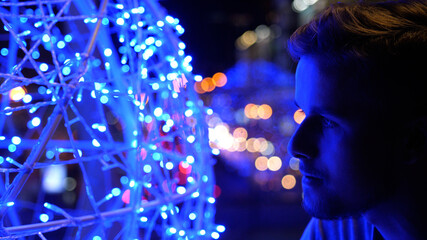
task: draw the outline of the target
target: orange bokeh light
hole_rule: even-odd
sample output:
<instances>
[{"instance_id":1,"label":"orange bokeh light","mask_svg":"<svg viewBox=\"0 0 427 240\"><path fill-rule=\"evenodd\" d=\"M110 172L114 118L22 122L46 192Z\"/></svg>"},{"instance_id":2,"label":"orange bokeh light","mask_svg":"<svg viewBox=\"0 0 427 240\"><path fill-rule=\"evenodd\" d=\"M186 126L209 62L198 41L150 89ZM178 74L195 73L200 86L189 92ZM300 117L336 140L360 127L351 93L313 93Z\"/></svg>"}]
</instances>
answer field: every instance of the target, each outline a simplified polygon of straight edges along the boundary
<instances>
[{"instance_id":1,"label":"orange bokeh light","mask_svg":"<svg viewBox=\"0 0 427 240\"><path fill-rule=\"evenodd\" d=\"M255 165L256 169L260 171L264 171L267 170L268 167L267 166L268 158L263 156L258 157L255 161Z\"/></svg>"},{"instance_id":2,"label":"orange bokeh light","mask_svg":"<svg viewBox=\"0 0 427 240\"><path fill-rule=\"evenodd\" d=\"M202 94L206 92L202 89L201 82L195 82L194 85L194 89L197 93Z\"/></svg>"},{"instance_id":3,"label":"orange bokeh light","mask_svg":"<svg viewBox=\"0 0 427 240\"><path fill-rule=\"evenodd\" d=\"M240 142L237 142L237 146L236 150L240 152L242 152L246 150L246 142L244 141Z\"/></svg>"},{"instance_id":4,"label":"orange bokeh light","mask_svg":"<svg viewBox=\"0 0 427 240\"><path fill-rule=\"evenodd\" d=\"M255 152L260 152L265 151L266 148L267 150L268 144L268 143L266 139L262 138L256 138L253 143L253 148Z\"/></svg>"},{"instance_id":5,"label":"orange bokeh light","mask_svg":"<svg viewBox=\"0 0 427 240\"><path fill-rule=\"evenodd\" d=\"M215 86L219 87L223 87L227 82L227 78L225 74L220 72L216 73L215 73L212 78L215 85Z\"/></svg>"},{"instance_id":6,"label":"orange bokeh light","mask_svg":"<svg viewBox=\"0 0 427 240\"><path fill-rule=\"evenodd\" d=\"M289 190L295 187L296 183L296 178L292 175L288 174L290 175L286 175L282 178L281 183L283 187L284 188Z\"/></svg>"},{"instance_id":7,"label":"orange bokeh light","mask_svg":"<svg viewBox=\"0 0 427 240\"><path fill-rule=\"evenodd\" d=\"M209 78L204 78L201 83L201 88L206 92L210 92L214 90L215 89L215 85L212 79L212 78L207 77Z\"/></svg>"},{"instance_id":8,"label":"orange bokeh light","mask_svg":"<svg viewBox=\"0 0 427 240\"><path fill-rule=\"evenodd\" d=\"M246 149L250 152L256 152L255 148L254 147L254 143L256 139L255 138L251 138L247 140L246 143Z\"/></svg>"},{"instance_id":9,"label":"orange bokeh light","mask_svg":"<svg viewBox=\"0 0 427 240\"><path fill-rule=\"evenodd\" d=\"M254 119L257 118L258 114L258 106L254 104L250 103L246 105L244 110L246 117L252 119L250 118Z\"/></svg>"},{"instance_id":10,"label":"orange bokeh light","mask_svg":"<svg viewBox=\"0 0 427 240\"><path fill-rule=\"evenodd\" d=\"M237 139L242 139L246 140L248 136L248 133L246 129L242 127L240 127L236 128L233 132L233 137Z\"/></svg>"},{"instance_id":11,"label":"orange bokeh light","mask_svg":"<svg viewBox=\"0 0 427 240\"><path fill-rule=\"evenodd\" d=\"M257 114L260 118L265 119L269 119L272 115L272 109L269 105L265 104L262 104L262 105L258 107L257 112Z\"/></svg>"},{"instance_id":12,"label":"orange bokeh light","mask_svg":"<svg viewBox=\"0 0 427 240\"><path fill-rule=\"evenodd\" d=\"M303 110L302 109L298 109L294 114L294 119L297 124L301 124L303 120L304 120L306 116Z\"/></svg>"},{"instance_id":13,"label":"orange bokeh light","mask_svg":"<svg viewBox=\"0 0 427 240\"><path fill-rule=\"evenodd\" d=\"M21 87L16 87L12 89L11 89L9 93L9 95L10 99L14 101L18 101L25 97L26 92L25 88Z\"/></svg>"}]
</instances>

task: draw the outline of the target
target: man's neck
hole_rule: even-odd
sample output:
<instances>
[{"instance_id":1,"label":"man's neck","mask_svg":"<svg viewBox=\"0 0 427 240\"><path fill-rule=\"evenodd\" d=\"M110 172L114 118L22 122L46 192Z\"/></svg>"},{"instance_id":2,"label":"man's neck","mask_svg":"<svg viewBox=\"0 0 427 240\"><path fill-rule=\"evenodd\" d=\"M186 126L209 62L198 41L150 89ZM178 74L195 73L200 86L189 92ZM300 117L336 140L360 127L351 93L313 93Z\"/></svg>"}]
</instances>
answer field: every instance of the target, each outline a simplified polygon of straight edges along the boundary
<instances>
[{"instance_id":1,"label":"man's neck","mask_svg":"<svg viewBox=\"0 0 427 240\"><path fill-rule=\"evenodd\" d=\"M382 203L374 208L367 211L363 214L366 219L376 227L383 237L387 240L396 240L405 239L409 240L416 239L427 239L427 233L426 229L427 223L426 217L427 213L427 206L426 206L427 197L421 196L419 188L417 192L410 191L408 188L398 196L400 197L395 197L386 202Z\"/></svg>"}]
</instances>

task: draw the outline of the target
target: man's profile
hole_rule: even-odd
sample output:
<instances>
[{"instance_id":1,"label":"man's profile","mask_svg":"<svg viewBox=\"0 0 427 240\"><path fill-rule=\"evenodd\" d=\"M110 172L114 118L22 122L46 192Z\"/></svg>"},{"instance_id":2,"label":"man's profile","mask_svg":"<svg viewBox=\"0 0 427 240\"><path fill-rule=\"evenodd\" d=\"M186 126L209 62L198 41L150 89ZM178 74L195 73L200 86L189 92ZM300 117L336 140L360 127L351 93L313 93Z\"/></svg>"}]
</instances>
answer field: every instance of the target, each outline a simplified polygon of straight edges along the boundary
<instances>
[{"instance_id":1,"label":"man's profile","mask_svg":"<svg viewBox=\"0 0 427 240\"><path fill-rule=\"evenodd\" d=\"M331 6L310 22L297 30L289 41L289 51L297 62L295 102L307 115L291 139L288 149L291 154L300 159L300 169L303 176L303 207L314 217L305 230L302 239L427 239L427 83L427 1L408 1L344 4L339 3Z\"/></svg>"}]
</instances>

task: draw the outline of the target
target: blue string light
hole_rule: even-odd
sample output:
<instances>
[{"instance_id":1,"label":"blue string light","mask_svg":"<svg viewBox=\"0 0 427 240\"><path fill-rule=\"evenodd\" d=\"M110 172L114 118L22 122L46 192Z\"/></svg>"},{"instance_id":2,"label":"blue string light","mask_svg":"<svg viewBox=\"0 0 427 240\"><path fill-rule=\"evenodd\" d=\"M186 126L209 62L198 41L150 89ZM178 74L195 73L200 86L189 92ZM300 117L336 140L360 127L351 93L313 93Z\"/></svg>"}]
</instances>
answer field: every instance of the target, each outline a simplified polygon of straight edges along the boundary
<instances>
[{"instance_id":1,"label":"blue string light","mask_svg":"<svg viewBox=\"0 0 427 240\"><path fill-rule=\"evenodd\" d=\"M185 44L177 38L185 32L178 19L165 14L165 10L154 0L123 2L102 0L98 7L92 1L80 0L50 0L52 1L0 2L1 33L10 35L9 41L0 43L0 102L0 217L0 236L17 238L35 236L46 239L48 235L56 239L71 237L78 239L181 239L219 238L225 227L213 224L215 209L213 163L210 153L204 119L205 110L202 102L193 91L193 82L202 77L192 75L191 57L184 54ZM45 189L44 180L56 184L54 194ZM60 190L60 197L51 197ZM38 178L43 183L35 187Z\"/></svg>"}]
</instances>

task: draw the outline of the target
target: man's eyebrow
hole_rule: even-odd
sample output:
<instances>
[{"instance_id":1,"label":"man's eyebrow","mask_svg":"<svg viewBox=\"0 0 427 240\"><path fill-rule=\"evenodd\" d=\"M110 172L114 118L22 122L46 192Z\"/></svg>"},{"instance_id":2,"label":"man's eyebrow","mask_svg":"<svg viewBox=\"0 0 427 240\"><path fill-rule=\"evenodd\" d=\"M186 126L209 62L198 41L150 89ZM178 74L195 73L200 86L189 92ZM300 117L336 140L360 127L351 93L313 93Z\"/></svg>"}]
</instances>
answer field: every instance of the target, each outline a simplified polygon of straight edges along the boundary
<instances>
[{"instance_id":1,"label":"man's eyebrow","mask_svg":"<svg viewBox=\"0 0 427 240\"><path fill-rule=\"evenodd\" d=\"M346 115L345 112L338 111L331 109L324 107L326 108L320 107L313 107L315 108L311 109L312 112L321 114L325 114L330 116L343 117ZM294 100L294 103L296 107L302 110L302 109L298 104L296 100Z\"/></svg>"}]
</instances>

